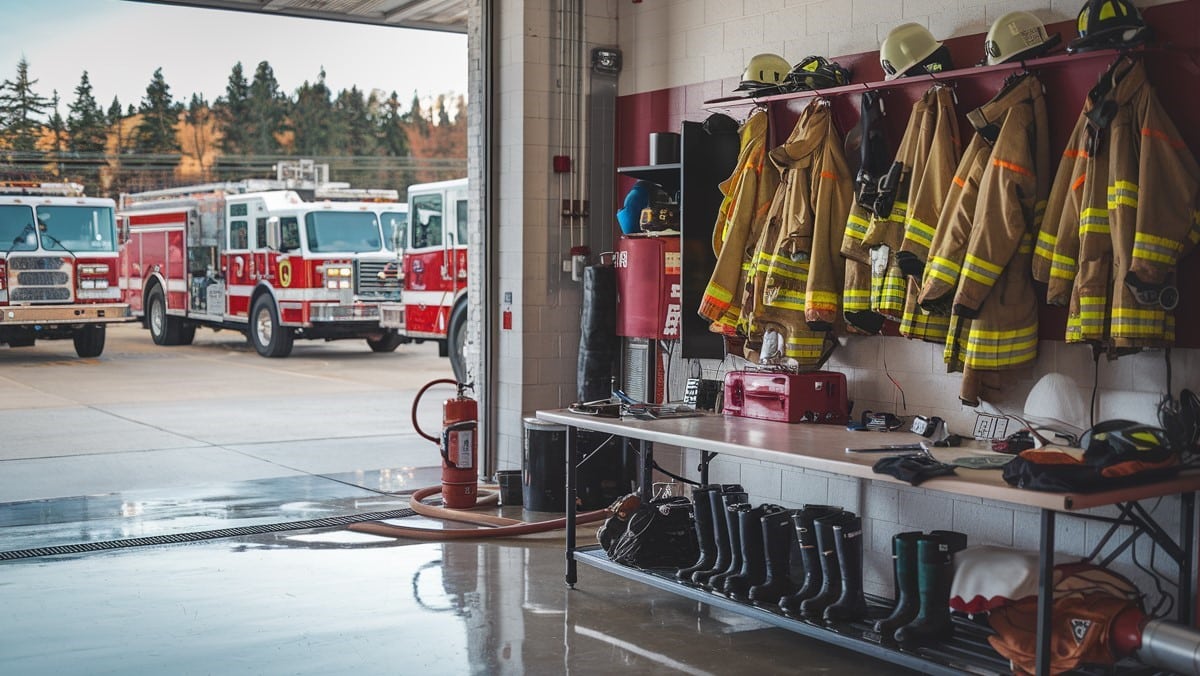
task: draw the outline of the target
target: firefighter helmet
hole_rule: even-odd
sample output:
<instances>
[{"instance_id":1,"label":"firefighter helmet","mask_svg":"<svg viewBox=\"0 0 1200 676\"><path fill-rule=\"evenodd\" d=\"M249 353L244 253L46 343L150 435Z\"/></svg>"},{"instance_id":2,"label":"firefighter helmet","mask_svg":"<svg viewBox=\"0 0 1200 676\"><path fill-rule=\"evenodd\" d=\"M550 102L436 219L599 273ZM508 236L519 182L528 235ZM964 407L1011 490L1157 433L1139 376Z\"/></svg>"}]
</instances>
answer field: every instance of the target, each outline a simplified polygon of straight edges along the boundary
<instances>
[{"instance_id":1,"label":"firefighter helmet","mask_svg":"<svg viewBox=\"0 0 1200 676\"><path fill-rule=\"evenodd\" d=\"M1048 35L1043 23L1031 13L1022 11L1014 11L1001 16L992 25L985 39L984 46L986 65L995 65L1009 61L1034 57L1042 54L1060 41L1060 37L1057 33L1052 36Z\"/></svg>"},{"instance_id":2,"label":"firefighter helmet","mask_svg":"<svg viewBox=\"0 0 1200 676\"><path fill-rule=\"evenodd\" d=\"M1152 36L1152 31L1143 19L1139 10L1129 0L1087 0L1079 12L1077 19L1078 38L1068 45L1068 52L1083 52L1107 48L1129 47L1138 45L1148 41Z\"/></svg>"},{"instance_id":3,"label":"firefighter helmet","mask_svg":"<svg viewBox=\"0 0 1200 676\"><path fill-rule=\"evenodd\" d=\"M644 180L639 180L626 194L623 207L617 213L618 223L623 233L627 235L637 233L641 231L639 222L642 211L649 203L652 190L661 190L657 184Z\"/></svg>"},{"instance_id":4,"label":"firefighter helmet","mask_svg":"<svg viewBox=\"0 0 1200 676\"><path fill-rule=\"evenodd\" d=\"M790 69L788 62L779 55L768 53L754 55L747 65L740 82L734 91L749 91L755 95L775 90L782 86Z\"/></svg>"},{"instance_id":5,"label":"firefighter helmet","mask_svg":"<svg viewBox=\"0 0 1200 676\"><path fill-rule=\"evenodd\" d=\"M786 77L786 88L790 91L796 91L818 89L841 86L850 83L850 71L838 64L820 56L810 55L799 62L789 71Z\"/></svg>"},{"instance_id":6,"label":"firefighter helmet","mask_svg":"<svg viewBox=\"0 0 1200 676\"><path fill-rule=\"evenodd\" d=\"M952 68L948 51L943 44L935 39L927 28L917 23L906 23L892 29L883 42L880 49L880 62L885 74L885 80L892 80L903 76L943 72Z\"/></svg>"},{"instance_id":7,"label":"firefighter helmet","mask_svg":"<svg viewBox=\"0 0 1200 676\"><path fill-rule=\"evenodd\" d=\"M639 223L641 230L645 232L670 231L679 231L679 206L677 201L672 199L661 187L655 185L649 189L649 198L646 207L641 211Z\"/></svg>"}]
</instances>

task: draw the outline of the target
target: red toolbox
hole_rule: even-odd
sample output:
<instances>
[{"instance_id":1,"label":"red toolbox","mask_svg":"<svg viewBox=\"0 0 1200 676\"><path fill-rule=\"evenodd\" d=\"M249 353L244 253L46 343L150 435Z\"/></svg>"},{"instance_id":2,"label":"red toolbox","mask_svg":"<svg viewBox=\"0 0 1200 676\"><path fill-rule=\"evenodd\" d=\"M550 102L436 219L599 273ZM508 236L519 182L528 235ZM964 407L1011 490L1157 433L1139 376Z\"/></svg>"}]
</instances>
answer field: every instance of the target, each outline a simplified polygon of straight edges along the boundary
<instances>
[{"instance_id":1,"label":"red toolbox","mask_svg":"<svg viewBox=\"0 0 1200 676\"><path fill-rule=\"evenodd\" d=\"M724 386L724 413L728 415L793 423L803 422L844 425L849 422L850 408L845 377L842 373L823 371L801 373L742 371L734 371L726 374Z\"/></svg>"},{"instance_id":2,"label":"red toolbox","mask_svg":"<svg viewBox=\"0 0 1200 676\"><path fill-rule=\"evenodd\" d=\"M614 265L616 269L618 298L616 331L618 336L658 339L679 339L682 316L682 287L680 282L681 260L679 235L665 236L622 236L616 246Z\"/></svg>"}]
</instances>

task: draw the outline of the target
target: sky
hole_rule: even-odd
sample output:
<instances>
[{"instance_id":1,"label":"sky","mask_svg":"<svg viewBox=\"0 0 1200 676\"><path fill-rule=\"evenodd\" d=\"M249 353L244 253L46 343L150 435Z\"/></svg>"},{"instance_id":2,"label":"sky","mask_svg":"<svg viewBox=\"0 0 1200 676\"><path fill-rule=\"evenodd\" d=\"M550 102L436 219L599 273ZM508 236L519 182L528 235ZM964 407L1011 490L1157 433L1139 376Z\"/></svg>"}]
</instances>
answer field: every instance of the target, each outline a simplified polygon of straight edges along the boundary
<instances>
[{"instance_id":1,"label":"sky","mask_svg":"<svg viewBox=\"0 0 1200 676\"><path fill-rule=\"evenodd\" d=\"M332 94L355 85L366 94L375 89L396 93L406 105L416 90L424 100L443 93L467 93L467 50L466 35L163 5L123 0L0 0L0 81L15 79L18 61L26 58L35 92L48 98L56 88L61 99L60 112L65 116L83 71L87 70L95 99L104 111L117 95L123 108L140 103L156 68L161 67L173 99L185 105L196 92L211 102L223 95L233 66L240 61L248 82L260 61L269 61L282 92L291 96L304 81L315 82L323 66Z\"/></svg>"}]
</instances>

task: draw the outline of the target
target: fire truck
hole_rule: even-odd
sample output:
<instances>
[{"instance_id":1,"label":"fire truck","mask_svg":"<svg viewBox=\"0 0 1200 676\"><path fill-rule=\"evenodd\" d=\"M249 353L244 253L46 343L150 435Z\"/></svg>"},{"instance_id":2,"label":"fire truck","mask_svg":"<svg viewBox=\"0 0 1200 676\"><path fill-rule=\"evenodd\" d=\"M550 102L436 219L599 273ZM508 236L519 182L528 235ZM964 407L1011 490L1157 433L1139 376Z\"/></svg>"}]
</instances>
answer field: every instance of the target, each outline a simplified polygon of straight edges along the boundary
<instances>
[{"instance_id":1,"label":"fire truck","mask_svg":"<svg viewBox=\"0 0 1200 676\"><path fill-rule=\"evenodd\" d=\"M118 281L118 248L113 199L85 198L83 186L74 183L0 182L0 344L16 347L29 347L39 339L72 339L78 357L98 357L104 350L107 323L131 321L130 307L122 302Z\"/></svg>"},{"instance_id":2,"label":"fire truck","mask_svg":"<svg viewBox=\"0 0 1200 676\"><path fill-rule=\"evenodd\" d=\"M463 354L467 313L467 184L466 178L410 186L408 190L407 228L396 230L394 239L402 282L401 301L383 304L381 325L411 339L438 339L440 356L449 356L456 379L463 383L466 376Z\"/></svg>"},{"instance_id":3,"label":"fire truck","mask_svg":"<svg viewBox=\"0 0 1200 676\"><path fill-rule=\"evenodd\" d=\"M118 217L122 239L120 280L125 299L159 345L191 344L198 326L244 332L258 353L265 357L287 357L295 339L364 339L374 352L390 352L409 339L380 325L380 304L400 299L396 257L385 244L378 215L382 204L400 207L396 190L363 190L328 181L328 166L305 160L277 165L276 179L248 179L122 195Z\"/></svg>"}]
</instances>

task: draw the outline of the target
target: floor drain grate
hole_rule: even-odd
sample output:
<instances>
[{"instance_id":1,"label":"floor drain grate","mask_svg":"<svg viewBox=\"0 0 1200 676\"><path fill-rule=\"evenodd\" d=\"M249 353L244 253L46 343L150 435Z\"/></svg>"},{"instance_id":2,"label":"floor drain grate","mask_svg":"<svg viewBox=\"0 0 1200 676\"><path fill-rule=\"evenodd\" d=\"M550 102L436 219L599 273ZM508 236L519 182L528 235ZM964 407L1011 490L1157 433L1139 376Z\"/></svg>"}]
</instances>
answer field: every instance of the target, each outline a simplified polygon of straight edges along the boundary
<instances>
[{"instance_id":1,"label":"floor drain grate","mask_svg":"<svg viewBox=\"0 0 1200 676\"><path fill-rule=\"evenodd\" d=\"M417 515L413 509L395 510L290 522L267 524L116 540L7 551L0 551L0 561L68 554L74 554L134 547L173 544L285 531L337 527L360 522L411 517Z\"/></svg>"}]
</instances>

